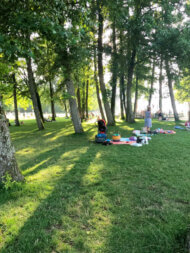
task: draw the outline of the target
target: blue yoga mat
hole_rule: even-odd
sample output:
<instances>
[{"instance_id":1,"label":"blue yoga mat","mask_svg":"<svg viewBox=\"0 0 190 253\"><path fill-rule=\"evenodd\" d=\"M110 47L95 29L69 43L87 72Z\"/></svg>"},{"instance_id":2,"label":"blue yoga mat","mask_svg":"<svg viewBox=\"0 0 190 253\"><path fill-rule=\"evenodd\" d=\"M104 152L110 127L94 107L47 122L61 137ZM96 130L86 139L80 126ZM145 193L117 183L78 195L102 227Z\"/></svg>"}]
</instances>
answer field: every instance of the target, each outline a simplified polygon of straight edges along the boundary
<instances>
[{"instance_id":1,"label":"blue yoga mat","mask_svg":"<svg viewBox=\"0 0 190 253\"><path fill-rule=\"evenodd\" d=\"M120 141L130 141L130 139L128 138L121 138Z\"/></svg>"}]
</instances>

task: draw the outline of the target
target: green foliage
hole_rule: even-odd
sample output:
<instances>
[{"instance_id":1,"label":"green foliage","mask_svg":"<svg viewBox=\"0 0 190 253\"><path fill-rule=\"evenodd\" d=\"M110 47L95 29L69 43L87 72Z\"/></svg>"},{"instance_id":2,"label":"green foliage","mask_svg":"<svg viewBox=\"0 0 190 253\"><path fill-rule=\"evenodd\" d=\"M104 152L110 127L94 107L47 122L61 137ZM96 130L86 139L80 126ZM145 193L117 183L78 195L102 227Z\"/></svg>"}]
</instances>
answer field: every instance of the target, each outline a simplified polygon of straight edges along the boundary
<instances>
[{"instance_id":1,"label":"green foliage","mask_svg":"<svg viewBox=\"0 0 190 253\"><path fill-rule=\"evenodd\" d=\"M11 175L7 172L5 176L1 177L3 178L2 183L3 187L6 191L15 189L21 186L21 183L19 182L17 182L13 180Z\"/></svg>"},{"instance_id":2,"label":"green foliage","mask_svg":"<svg viewBox=\"0 0 190 253\"><path fill-rule=\"evenodd\" d=\"M190 102L190 76L188 72L186 72L185 76L176 87L177 90L176 97L180 102Z\"/></svg>"}]
</instances>

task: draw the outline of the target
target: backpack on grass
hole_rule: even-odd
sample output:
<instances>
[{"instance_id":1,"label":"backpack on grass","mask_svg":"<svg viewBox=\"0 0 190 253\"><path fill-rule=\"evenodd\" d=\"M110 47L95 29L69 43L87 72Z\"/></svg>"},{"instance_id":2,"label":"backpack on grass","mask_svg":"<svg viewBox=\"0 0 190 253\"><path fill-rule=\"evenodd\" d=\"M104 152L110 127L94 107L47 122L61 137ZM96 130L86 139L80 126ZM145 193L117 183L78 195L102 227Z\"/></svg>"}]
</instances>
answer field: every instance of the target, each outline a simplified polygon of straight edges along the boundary
<instances>
[{"instance_id":1,"label":"backpack on grass","mask_svg":"<svg viewBox=\"0 0 190 253\"><path fill-rule=\"evenodd\" d=\"M95 142L98 143L102 143L107 139L107 135L104 133L98 133L95 137Z\"/></svg>"}]
</instances>

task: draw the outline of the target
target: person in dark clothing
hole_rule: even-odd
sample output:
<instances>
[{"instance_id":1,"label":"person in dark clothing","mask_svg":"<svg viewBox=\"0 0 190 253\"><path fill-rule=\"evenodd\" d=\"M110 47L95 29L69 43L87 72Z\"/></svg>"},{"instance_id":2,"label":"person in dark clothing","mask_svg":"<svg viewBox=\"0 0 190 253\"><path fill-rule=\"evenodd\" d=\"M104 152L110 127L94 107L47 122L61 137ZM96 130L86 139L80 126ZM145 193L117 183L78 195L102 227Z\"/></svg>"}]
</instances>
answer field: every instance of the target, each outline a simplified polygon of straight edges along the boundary
<instances>
[{"instance_id":1,"label":"person in dark clothing","mask_svg":"<svg viewBox=\"0 0 190 253\"><path fill-rule=\"evenodd\" d=\"M165 118L163 114L159 109L158 114L158 119L161 120L166 120L166 116Z\"/></svg>"}]
</instances>

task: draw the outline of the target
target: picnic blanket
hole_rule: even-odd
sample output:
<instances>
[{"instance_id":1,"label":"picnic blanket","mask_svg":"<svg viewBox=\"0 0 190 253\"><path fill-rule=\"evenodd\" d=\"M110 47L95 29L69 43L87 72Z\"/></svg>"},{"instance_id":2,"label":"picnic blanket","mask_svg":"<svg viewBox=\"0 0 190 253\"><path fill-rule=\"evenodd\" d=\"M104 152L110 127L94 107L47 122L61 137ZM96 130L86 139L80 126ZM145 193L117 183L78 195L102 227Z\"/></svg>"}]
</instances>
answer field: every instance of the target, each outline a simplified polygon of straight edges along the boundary
<instances>
[{"instance_id":1,"label":"picnic blanket","mask_svg":"<svg viewBox=\"0 0 190 253\"><path fill-rule=\"evenodd\" d=\"M130 145L134 143L136 143L136 141L132 140L129 139L131 138L121 138L120 141L111 141L111 143L115 145L120 145L125 144L128 145L126 144Z\"/></svg>"},{"instance_id":2,"label":"picnic blanket","mask_svg":"<svg viewBox=\"0 0 190 253\"><path fill-rule=\"evenodd\" d=\"M136 141L116 141L118 142L114 141L111 141L111 143L115 145L119 145L123 144L130 145L136 143Z\"/></svg>"},{"instance_id":3,"label":"picnic blanket","mask_svg":"<svg viewBox=\"0 0 190 253\"><path fill-rule=\"evenodd\" d=\"M175 126L174 128L176 129L185 130L185 128L180 126Z\"/></svg>"},{"instance_id":4,"label":"picnic blanket","mask_svg":"<svg viewBox=\"0 0 190 253\"><path fill-rule=\"evenodd\" d=\"M158 128L159 129L154 130L157 131L158 133L167 134L176 134L176 132L172 130L166 130Z\"/></svg>"}]
</instances>

